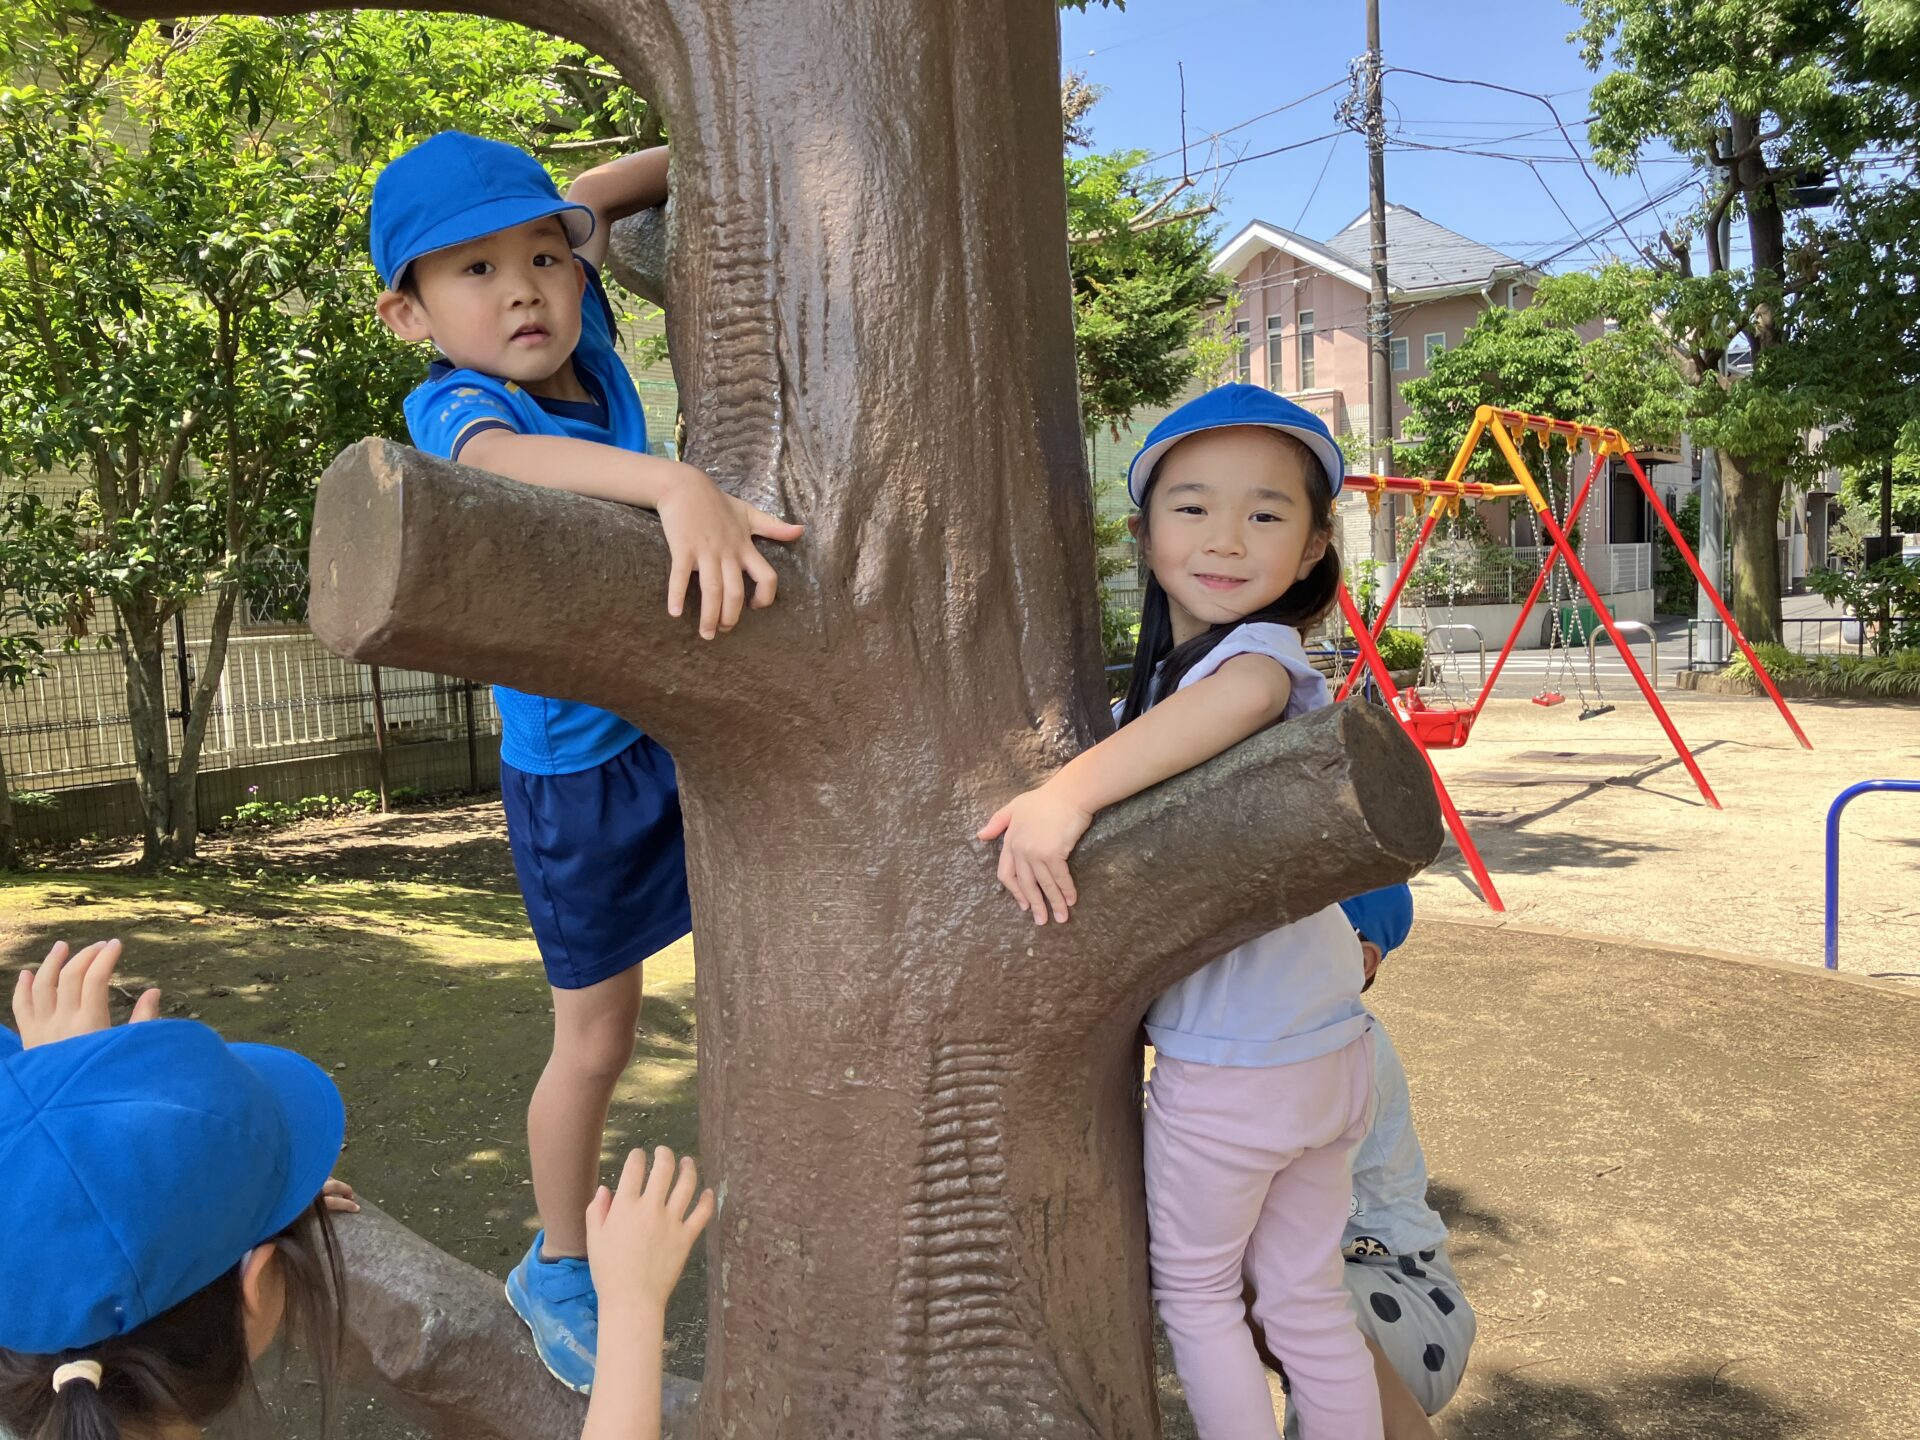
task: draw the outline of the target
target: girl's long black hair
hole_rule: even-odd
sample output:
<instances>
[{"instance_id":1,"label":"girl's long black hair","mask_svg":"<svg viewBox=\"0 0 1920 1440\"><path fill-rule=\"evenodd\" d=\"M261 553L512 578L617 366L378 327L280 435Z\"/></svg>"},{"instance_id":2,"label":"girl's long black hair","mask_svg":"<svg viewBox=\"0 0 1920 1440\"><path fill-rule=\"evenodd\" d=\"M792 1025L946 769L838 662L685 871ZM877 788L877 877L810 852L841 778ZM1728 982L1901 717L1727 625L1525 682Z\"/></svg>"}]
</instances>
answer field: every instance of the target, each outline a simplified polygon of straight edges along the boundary
<instances>
[{"instance_id":1,"label":"girl's long black hair","mask_svg":"<svg viewBox=\"0 0 1920 1440\"><path fill-rule=\"evenodd\" d=\"M204 1426L255 1392L246 1338L241 1266L237 1265L212 1284L131 1332L83 1351L34 1356L0 1349L0 1429L28 1440L118 1440L128 1434L148 1435L175 1425ZM342 1261L323 1197L276 1239L285 1287L287 1339L312 1359L319 1383L321 1435L331 1434L334 1408L334 1377L344 1334ZM54 1392L51 1379L58 1365L79 1358L99 1361L103 1374L98 1387L77 1379Z\"/></svg>"},{"instance_id":2,"label":"girl's long black hair","mask_svg":"<svg viewBox=\"0 0 1920 1440\"><path fill-rule=\"evenodd\" d=\"M1131 677L1120 720L1122 726L1139 717L1157 700L1174 691L1184 676L1234 630L1251 623L1282 623L1304 632L1330 612L1337 599L1342 565L1335 547L1331 544L1306 577L1297 581L1270 605L1237 620L1213 626L1181 645L1174 645L1168 597L1149 568ZM1280 435L1305 453L1309 462L1307 483L1314 531L1327 532L1332 529L1332 495L1330 482L1318 457L1291 436ZM1140 539L1143 545L1149 540L1149 506L1165 456L1150 474L1140 501Z\"/></svg>"}]
</instances>

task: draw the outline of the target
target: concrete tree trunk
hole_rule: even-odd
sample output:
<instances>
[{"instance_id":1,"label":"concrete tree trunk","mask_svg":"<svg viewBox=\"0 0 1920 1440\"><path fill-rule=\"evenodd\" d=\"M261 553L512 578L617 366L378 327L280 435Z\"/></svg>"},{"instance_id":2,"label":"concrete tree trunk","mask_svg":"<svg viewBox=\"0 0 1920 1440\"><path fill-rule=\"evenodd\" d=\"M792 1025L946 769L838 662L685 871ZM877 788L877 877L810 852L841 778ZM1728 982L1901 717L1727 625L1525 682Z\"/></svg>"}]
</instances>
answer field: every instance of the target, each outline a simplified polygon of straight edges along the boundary
<instances>
[{"instance_id":1,"label":"concrete tree trunk","mask_svg":"<svg viewBox=\"0 0 1920 1440\"><path fill-rule=\"evenodd\" d=\"M1435 803L1418 754L1379 712L1340 709L1293 722L1103 816L1075 858L1083 903L1070 925L1035 930L994 882L994 854L970 838L992 808L1106 732L1090 507L1075 391L1054 0L531 0L479 8L571 34L606 55L664 110L675 136L664 296L694 462L736 493L807 523L805 542L776 554L780 603L711 645L663 613L666 552L652 516L489 477L372 441L341 458L320 488L311 565L315 630L342 653L593 701L631 716L680 763L695 919L702 1161L723 1195L709 1243L708 1356L699 1431L707 1440L1157 1436L1140 1167L1137 1022L1154 993L1243 938L1424 866L1441 843Z\"/></svg>"}]
</instances>

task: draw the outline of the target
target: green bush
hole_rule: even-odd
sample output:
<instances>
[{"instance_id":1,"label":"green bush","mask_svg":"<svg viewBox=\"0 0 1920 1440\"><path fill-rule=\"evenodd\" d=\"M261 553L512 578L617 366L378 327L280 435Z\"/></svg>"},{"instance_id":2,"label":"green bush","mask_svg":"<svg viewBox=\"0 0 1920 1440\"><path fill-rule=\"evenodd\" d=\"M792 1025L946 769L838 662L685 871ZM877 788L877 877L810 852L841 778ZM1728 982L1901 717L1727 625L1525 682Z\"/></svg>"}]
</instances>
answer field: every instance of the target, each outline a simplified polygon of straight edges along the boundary
<instances>
[{"instance_id":1,"label":"green bush","mask_svg":"<svg viewBox=\"0 0 1920 1440\"><path fill-rule=\"evenodd\" d=\"M378 793L373 790L364 788L354 792L350 799L353 806L357 809L371 813L378 810L380 802Z\"/></svg>"},{"instance_id":2,"label":"green bush","mask_svg":"<svg viewBox=\"0 0 1920 1440\"><path fill-rule=\"evenodd\" d=\"M1920 649L1906 649L1885 656L1803 655L1774 644L1755 645L1756 656L1776 680L1790 679L1804 683L1821 695L1869 698L1920 697ZM1752 668L1742 655L1729 666L1725 674L1737 681L1756 683Z\"/></svg>"},{"instance_id":3,"label":"green bush","mask_svg":"<svg viewBox=\"0 0 1920 1440\"><path fill-rule=\"evenodd\" d=\"M59 804L59 798L55 793L24 790L11 792L10 799L15 810L44 812L56 809Z\"/></svg>"},{"instance_id":4,"label":"green bush","mask_svg":"<svg viewBox=\"0 0 1920 1440\"><path fill-rule=\"evenodd\" d=\"M1388 628L1381 636L1377 646L1383 662L1390 672L1417 670L1425 659L1425 643L1421 635L1411 630Z\"/></svg>"}]
</instances>

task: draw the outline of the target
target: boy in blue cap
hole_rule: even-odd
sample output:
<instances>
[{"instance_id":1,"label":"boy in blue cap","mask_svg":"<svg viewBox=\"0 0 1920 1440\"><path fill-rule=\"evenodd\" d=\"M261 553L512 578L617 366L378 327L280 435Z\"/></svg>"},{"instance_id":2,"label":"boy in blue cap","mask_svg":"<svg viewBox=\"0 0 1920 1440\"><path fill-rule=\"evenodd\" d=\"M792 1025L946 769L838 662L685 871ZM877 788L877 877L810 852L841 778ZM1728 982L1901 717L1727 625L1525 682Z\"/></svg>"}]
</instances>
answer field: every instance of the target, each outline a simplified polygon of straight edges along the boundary
<instances>
[{"instance_id":1,"label":"boy in blue cap","mask_svg":"<svg viewBox=\"0 0 1920 1440\"><path fill-rule=\"evenodd\" d=\"M678 617L692 576L700 578L700 634L709 639L738 623L750 580L755 609L773 603L776 577L753 540L796 541L802 531L723 493L699 469L647 453L646 421L633 382L615 353L612 313L598 274L612 221L665 201L667 169L664 148L629 156L582 174L563 200L541 164L513 146L447 131L396 158L375 183L371 236L373 260L386 286L376 310L396 335L437 347L428 378L405 402L411 437L419 449L514 479L656 510L674 558L667 610ZM516 872L554 996L555 1044L528 1111L534 1195L545 1227L507 1281L508 1296L556 1378L584 1393L592 1386L599 1320L582 1219L596 1187L608 1107L616 1081L630 1060L641 1003L641 961L689 930L680 808L671 757L624 719L591 706L495 688L502 725L502 791Z\"/></svg>"}]
</instances>

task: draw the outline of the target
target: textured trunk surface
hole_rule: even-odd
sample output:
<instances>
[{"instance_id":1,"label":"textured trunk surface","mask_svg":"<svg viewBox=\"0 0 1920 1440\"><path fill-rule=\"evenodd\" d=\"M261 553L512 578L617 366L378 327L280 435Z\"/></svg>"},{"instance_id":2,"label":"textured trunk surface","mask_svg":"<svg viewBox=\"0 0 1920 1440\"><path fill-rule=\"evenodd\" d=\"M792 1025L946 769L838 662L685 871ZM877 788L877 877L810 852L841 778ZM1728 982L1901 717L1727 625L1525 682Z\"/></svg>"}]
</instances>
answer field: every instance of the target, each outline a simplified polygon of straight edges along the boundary
<instances>
[{"instance_id":1,"label":"textured trunk surface","mask_svg":"<svg viewBox=\"0 0 1920 1440\"><path fill-rule=\"evenodd\" d=\"M877 662L828 648L829 621L805 601L806 557L779 555L786 603L711 646L660 620L658 593L669 563L656 521L642 513L530 488L370 442L330 471L316 511L314 625L341 652L403 666L431 664L608 705L650 725L679 756L687 819L699 985L702 1154L723 1198L710 1238L708 1370L701 1433L707 1437L1152 1436L1157 1432L1145 1274L1136 1027L1152 994L1229 946L1348 894L1404 876L1431 860L1441 837L1419 755L1381 711L1346 706L1287 723L1103 815L1075 855L1082 904L1071 924L1034 929L995 885L993 853L969 837L1034 742L1031 722L996 712L992 692L917 706L892 650ZM542 579L565 568L568 585L542 593Z\"/></svg>"},{"instance_id":2,"label":"textured trunk surface","mask_svg":"<svg viewBox=\"0 0 1920 1440\"><path fill-rule=\"evenodd\" d=\"M663 615L666 552L651 516L496 479L371 442L342 457L321 488L314 533L314 626L340 652L592 701L626 713L673 750L681 769L699 970L701 1148L723 1199L710 1241L704 1440L1058 1436L1145 1440L1157 1434L1140 1176L1137 1023L1152 994L1244 938L1427 864L1441 843L1436 805L1419 755L1379 712L1344 708L1290 723L1102 816L1075 856L1083 904L1070 925L1035 930L994 883L994 856L970 837L991 809L1105 732L1089 487L1075 389L1053 0L490 0L475 8L567 32L604 53L665 110L675 138L663 295L694 461L732 490L806 522L806 540L777 554L780 603L712 645Z\"/></svg>"},{"instance_id":3,"label":"textured trunk surface","mask_svg":"<svg viewBox=\"0 0 1920 1440\"><path fill-rule=\"evenodd\" d=\"M1727 544L1733 566L1733 585L1728 600L1736 621L1751 643L1780 641L1781 592L1778 535L1778 517L1782 494L1781 482L1764 469L1722 451L1721 473L1724 496Z\"/></svg>"}]
</instances>

